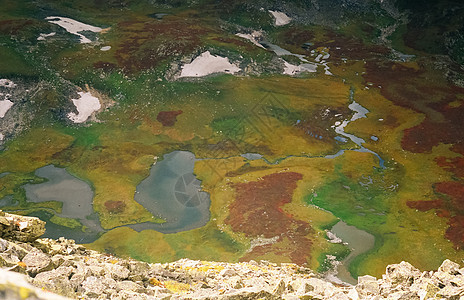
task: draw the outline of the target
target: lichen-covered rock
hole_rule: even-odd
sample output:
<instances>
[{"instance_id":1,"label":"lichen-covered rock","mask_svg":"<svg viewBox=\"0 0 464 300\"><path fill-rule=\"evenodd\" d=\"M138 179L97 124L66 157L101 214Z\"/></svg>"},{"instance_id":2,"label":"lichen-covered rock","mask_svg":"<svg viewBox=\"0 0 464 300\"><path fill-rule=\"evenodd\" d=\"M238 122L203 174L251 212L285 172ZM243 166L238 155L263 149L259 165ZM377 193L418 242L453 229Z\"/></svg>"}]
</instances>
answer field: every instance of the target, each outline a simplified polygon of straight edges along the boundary
<instances>
[{"instance_id":1,"label":"lichen-covered rock","mask_svg":"<svg viewBox=\"0 0 464 300\"><path fill-rule=\"evenodd\" d=\"M55 270L51 271L48 271L37 274L32 282L35 286L51 291L58 294L67 296L72 297L75 295L75 290L69 281L68 277L61 274Z\"/></svg>"},{"instance_id":2,"label":"lichen-covered rock","mask_svg":"<svg viewBox=\"0 0 464 300\"><path fill-rule=\"evenodd\" d=\"M50 300L63 300L70 299L47 291L36 287L32 285L28 282L28 277L24 275L14 272L8 271L4 269L0 269L0 299L34 299L41 300L39 299Z\"/></svg>"},{"instance_id":3,"label":"lichen-covered rock","mask_svg":"<svg viewBox=\"0 0 464 300\"><path fill-rule=\"evenodd\" d=\"M39 219L34 217L21 216L7 213L0 211L0 237L6 239L10 239L15 241L24 242L31 242L37 239L45 233L45 223Z\"/></svg>"}]
</instances>

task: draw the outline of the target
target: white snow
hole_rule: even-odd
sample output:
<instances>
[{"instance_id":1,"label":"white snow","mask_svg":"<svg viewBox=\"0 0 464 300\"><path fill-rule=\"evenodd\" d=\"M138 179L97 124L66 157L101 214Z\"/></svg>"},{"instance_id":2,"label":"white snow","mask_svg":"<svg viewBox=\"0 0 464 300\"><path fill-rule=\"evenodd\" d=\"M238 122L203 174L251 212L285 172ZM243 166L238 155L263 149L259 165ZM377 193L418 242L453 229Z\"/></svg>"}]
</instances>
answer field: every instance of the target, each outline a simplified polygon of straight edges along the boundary
<instances>
[{"instance_id":1,"label":"white snow","mask_svg":"<svg viewBox=\"0 0 464 300\"><path fill-rule=\"evenodd\" d=\"M293 65L285 61L284 64L284 70L283 74L292 75L294 75L300 72L301 70L301 68L299 66L295 65Z\"/></svg>"},{"instance_id":2,"label":"white snow","mask_svg":"<svg viewBox=\"0 0 464 300\"><path fill-rule=\"evenodd\" d=\"M269 11L275 19L275 25L278 26L282 26L287 24L290 23L291 19L291 18L286 15L285 13L276 11L269 10Z\"/></svg>"},{"instance_id":3,"label":"white snow","mask_svg":"<svg viewBox=\"0 0 464 300\"><path fill-rule=\"evenodd\" d=\"M40 36L36 39L40 41L47 39L45 38L53 36L57 33L56 32L52 32L48 34L40 33Z\"/></svg>"},{"instance_id":4,"label":"white snow","mask_svg":"<svg viewBox=\"0 0 464 300\"><path fill-rule=\"evenodd\" d=\"M258 42L257 38L260 38L262 35L263 34L259 31L254 31L250 34L238 33L236 35L242 38L246 39L250 41L257 46L262 48L265 49L265 47Z\"/></svg>"},{"instance_id":5,"label":"white snow","mask_svg":"<svg viewBox=\"0 0 464 300\"><path fill-rule=\"evenodd\" d=\"M83 35L78 32L85 31L90 31L98 33L98 32L102 31L102 28L90 25L74 20L70 18L54 16L50 16L45 19L49 22L58 25L63 28L70 33L76 35L80 37L80 43L91 43L91 40L87 38Z\"/></svg>"},{"instance_id":6,"label":"white snow","mask_svg":"<svg viewBox=\"0 0 464 300\"><path fill-rule=\"evenodd\" d=\"M308 63L298 65L294 65L284 61L284 70L283 74L290 75L295 75L301 72L316 72L317 70L317 66L316 64Z\"/></svg>"},{"instance_id":7,"label":"white snow","mask_svg":"<svg viewBox=\"0 0 464 300\"><path fill-rule=\"evenodd\" d=\"M68 118L75 123L82 123L86 121L91 115L93 113L99 110L101 106L99 99L93 96L92 96L90 92L79 92L80 99L72 99L72 100L78 111L77 115L72 112L68 114Z\"/></svg>"},{"instance_id":8,"label":"white snow","mask_svg":"<svg viewBox=\"0 0 464 300\"><path fill-rule=\"evenodd\" d=\"M4 139L4 136L1 132L0 135L0 141Z\"/></svg>"},{"instance_id":9,"label":"white snow","mask_svg":"<svg viewBox=\"0 0 464 300\"><path fill-rule=\"evenodd\" d=\"M219 56L211 55L209 51L206 51L199 56L195 58L192 62L183 66L181 74L179 77L200 77L215 73L224 73L233 74L242 70L237 66L230 63L227 57L223 57Z\"/></svg>"},{"instance_id":10,"label":"white snow","mask_svg":"<svg viewBox=\"0 0 464 300\"><path fill-rule=\"evenodd\" d=\"M16 84L12 81L8 79L0 79L0 87L5 87L12 88L16 87Z\"/></svg>"},{"instance_id":11,"label":"white snow","mask_svg":"<svg viewBox=\"0 0 464 300\"><path fill-rule=\"evenodd\" d=\"M3 118L7 112L13 105L14 103L12 101L8 100L1 100L0 103L0 118Z\"/></svg>"},{"instance_id":12,"label":"white snow","mask_svg":"<svg viewBox=\"0 0 464 300\"><path fill-rule=\"evenodd\" d=\"M102 51L109 51L111 48L111 46L104 46L99 49Z\"/></svg>"}]
</instances>

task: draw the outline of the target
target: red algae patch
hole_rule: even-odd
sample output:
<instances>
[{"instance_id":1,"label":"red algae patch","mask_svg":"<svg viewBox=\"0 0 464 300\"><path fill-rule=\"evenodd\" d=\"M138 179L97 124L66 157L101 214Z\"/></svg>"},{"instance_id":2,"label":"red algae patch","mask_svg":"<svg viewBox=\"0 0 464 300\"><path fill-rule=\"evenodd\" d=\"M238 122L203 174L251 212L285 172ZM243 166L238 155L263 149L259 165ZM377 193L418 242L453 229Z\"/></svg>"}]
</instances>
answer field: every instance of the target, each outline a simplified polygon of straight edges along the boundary
<instances>
[{"instance_id":1,"label":"red algae patch","mask_svg":"<svg viewBox=\"0 0 464 300\"><path fill-rule=\"evenodd\" d=\"M229 207L229 215L225 222L231 226L233 231L243 233L247 236L253 238L262 237L266 239L274 239L276 243L256 246L241 259L248 260L267 254L272 253L288 258L294 263L303 264L308 261L310 250L312 243L306 236L312 232L311 226L307 223L303 221L294 219L291 215L284 212L282 206L292 201L293 192L297 186L297 182L303 178L301 174L293 172L288 172L284 173L276 173L262 177L260 180L246 183L238 183L233 185L236 191L236 199Z\"/></svg>"},{"instance_id":2,"label":"red algae patch","mask_svg":"<svg viewBox=\"0 0 464 300\"><path fill-rule=\"evenodd\" d=\"M441 208L443 205L443 201L441 200L433 200L429 201L407 201L406 203L408 207L419 210L420 211L427 211L432 209Z\"/></svg>"},{"instance_id":3,"label":"red algae patch","mask_svg":"<svg viewBox=\"0 0 464 300\"><path fill-rule=\"evenodd\" d=\"M170 127L174 126L177 120L177 116L183 113L183 111L182 110L179 110L175 111L163 111L159 112L157 116L157 120L164 126L166 127Z\"/></svg>"},{"instance_id":4,"label":"red algae patch","mask_svg":"<svg viewBox=\"0 0 464 300\"><path fill-rule=\"evenodd\" d=\"M448 223L449 227L445 233L445 237L453 242L457 250L464 249L464 216L459 216L451 217Z\"/></svg>"}]
</instances>

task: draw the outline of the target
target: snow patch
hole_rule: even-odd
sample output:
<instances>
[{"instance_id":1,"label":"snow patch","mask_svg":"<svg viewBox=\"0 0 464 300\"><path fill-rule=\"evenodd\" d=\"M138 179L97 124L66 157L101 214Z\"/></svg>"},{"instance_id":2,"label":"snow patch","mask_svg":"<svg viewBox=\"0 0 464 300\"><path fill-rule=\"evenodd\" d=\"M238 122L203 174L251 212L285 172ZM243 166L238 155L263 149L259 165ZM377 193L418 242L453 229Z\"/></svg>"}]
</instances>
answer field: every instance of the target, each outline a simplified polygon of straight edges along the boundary
<instances>
[{"instance_id":1,"label":"snow patch","mask_svg":"<svg viewBox=\"0 0 464 300\"><path fill-rule=\"evenodd\" d=\"M288 24L292 19L285 14L286 13L275 11L269 10L269 11L275 19L275 25L278 26L282 26Z\"/></svg>"},{"instance_id":2,"label":"snow patch","mask_svg":"<svg viewBox=\"0 0 464 300\"><path fill-rule=\"evenodd\" d=\"M284 61L284 70L283 74L290 75L295 75L302 72L316 72L317 70L317 65L315 64L307 63L298 65L294 65Z\"/></svg>"},{"instance_id":3,"label":"snow patch","mask_svg":"<svg viewBox=\"0 0 464 300\"><path fill-rule=\"evenodd\" d=\"M0 118L3 118L7 112L13 105L14 103L12 101L8 100L1 100L0 103Z\"/></svg>"},{"instance_id":4,"label":"snow patch","mask_svg":"<svg viewBox=\"0 0 464 300\"><path fill-rule=\"evenodd\" d=\"M99 49L102 51L109 51L111 48L111 46L104 46Z\"/></svg>"},{"instance_id":5,"label":"snow patch","mask_svg":"<svg viewBox=\"0 0 464 300\"><path fill-rule=\"evenodd\" d=\"M192 62L183 66L181 74L179 77L200 77L215 73L224 73L233 74L242 70L237 66L230 63L228 58L219 56L211 55L210 51L206 51L199 56L195 58Z\"/></svg>"},{"instance_id":6,"label":"snow patch","mask_svg":"<svg viewBox=\"0 0 464 300\"><path fill-rule=\"evenodd\" d=\"M80 99L72 99L74 105L76 106L78 113L77 115L72 112L68 114L68 118L75 123L82 123L86 121L92 114L100 109L101 105L99 99L93 96L92 96L90 92L79 92Z\"/></svg>"},{"instance_id":7,"label":"snow patch","mask_svg":"<svg viewBox=\"0 0 464 300\"><path fill-rule=\"evenodd\" d=\"M12 81L8 79L0 79L0 87L15 88L16 86L16 84Z\"/></svg>"},{"instance_id":8,"label":"snow patch","mask_svg":"<svg viewBox=\"0 0 464 300\"><path fill-rule=\"evenodd\" d=\"M246 39L250 41L255 45L264 49L266 48L258 42L258 37L259 39L262 35L262 33L258 31L254 31L250 34L238 33L236 35L242 38Z\"/></svg>"},{"instance_id":9,"label":"snow patch","mask_svg":"<svg viewBox=\"0 0 464 300\"><path fill-rule=\"evenodd\" d=\"M0 140L1 142L4 138L4 136L1 132L0 134Z\"/></svg>"},{"instance_id":10,"label":"snow patch","mask_svg":"<svg viewBox=\"0 0 464 300\"><path fill-rule=\"evenodd\" d=\"M102 28L90 25L74 20L70 18L54 16L49 17L45 18L49 22L57 25L63 28L70 33L76 35L80 37L80 43L91 43L91 40L87 38L83 35L78 32L89 31L98 33L98 32L102 31Z\"/></svg>"},{"instance_id":11,"label":"snow patch","mask_svg":"<svg viewBox=\"0 0 464 300\"><path fill-rule=\"evenodd\" d=\"M52 32L48 34L40 33L40 36L36 39L40 41L46 40L47 37L50 37L55 35L56 33L57 32Z\"/></svg>"}]
</instances>

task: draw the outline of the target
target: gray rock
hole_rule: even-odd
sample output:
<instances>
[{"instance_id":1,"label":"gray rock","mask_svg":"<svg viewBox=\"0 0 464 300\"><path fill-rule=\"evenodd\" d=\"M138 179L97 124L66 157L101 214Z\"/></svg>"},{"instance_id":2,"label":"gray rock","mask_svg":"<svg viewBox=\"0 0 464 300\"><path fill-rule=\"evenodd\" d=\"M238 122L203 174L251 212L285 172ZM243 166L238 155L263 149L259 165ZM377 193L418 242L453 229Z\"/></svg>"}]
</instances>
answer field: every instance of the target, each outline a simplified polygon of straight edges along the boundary
<instances>
[{"instance_id":1,"label":"gray rock","mask_svg":"<svg viewBox=\"0 0 464 300\"><path fill-rule=\"evenodd\" d=\"M129 279L133 281L139 281L148 280L149 277L150 267L148 263L140 262L131 262L129 265L129 269L130 273L129 275Z\"/></svg>"},{"instance_id":2,"label":"gray rock","mask_svg":"<svg viewBox=\"0 0 464 300\"><path fill-rule=\"evenodd\" d=\"M220 276L225 277L229 277L237 275L237 272L235 270L228 268L227 269L223 269L219 274Z\"/></svg>"},{"instance_id":3,"label":"gray rock","mask_svg":"<svg viewBox=\"0 0 464 300\"><path fill-rule=\"evenodd\" d=\"M134 292L139 293L143 293L145 292L145 288L142 286L132 281L124 280L126 281L123 281L116 283L116 288L119 292L121 290Z\"/></svg>"},{"instance_id":4,"label":"gray rock","mask_svg":"<svg viewBox=\"0 0 464 300\"><path fill-rule=\"evenodd\" d=\"M379 294L380 290L380 286L375 277L367 275L359 277L358 278L358 284L356 288L359 293L363 295L375 295Z\"/></svg>"},{"instance_id":5,"label":"gray rock","mask_svg":"<svg viewBox=\"0 0 464 300\"><path fill-rule=\"evenodd\" d=\"M448 259L446 259L441 265L438 269L438 272L442 272L450 274L450 275L454 275L461 274L459 270L460 269L460 265Z\"/></svg>"},{"instance_id":6,"label":"gray rock","mask_svg":"<svg viewBox=\"0 0 464 300\"><path fill-rule=\"evenodd\" d=\"M408 263L403 261L399 264L391 265L387 266L386 271L386 275L383 276L385 280L393 285L404 284L402 285L408 286L412 285L415 277L419 277L421 274L421 272Z\"/></svg>"},{"instance_id":7,"label":"gray rock","mask_svg":"<svg viewBox=\"0 0 464 300\"><path fill-rule=\"evenodd\" d=\"M107 271L114 280L123 280L127 279L130 273L129 269L127 269L127 268L117 264L106 263L105 262L104 267Z\"/></svg>"},{"instance_id":8,"label":"gray rock","mask_svg":"<svg viewBox=\"0 0 464 300\"><path fill-rule=\"evenodd\" d=\"M71 278L70 279L70 283L73 289L73 290L78 291L80 287L85 279L86 278L84 274L80 273L82 274L73 274Z\"/></svg>"},{"instance_id":9,"label":"gray rock","mask_svg":"<svg viewBox=\"0 0 464 300\"><path fill-rule=\"evenodd\" d=\"M35 276L38 273L52 270L54 266L53 265L50 257L42 252L38 251L34 251L36 252L31 252L28 254L23 258L23 262L25 263L27 268L27 272L31 274L31 276Z\"/></svg>"},{"instance_id":10,"label":"gray rock","mask_svg":"<svg viewBox=\"0 0 464 300\"><path fill-rule=\"evenodd\" d=\"M106 288L102 281L98 278L94 276L89 276L91 277L88 277L83 281L81 285L82 293L91 298L98 298L104 292Z\"/></svg>"},{"instance_id":11,"label":"gray rock","mask_svg":"<svg viewBox=\"0 0 464 300\"><path fill-rule=\"evenodd\" d=\"M8 241L4 240L5 239L0 239L0 252L4 252L8 249L9 245Z\"/></svg>"},{"instance_id":12,"label":"gray rock","mask_svg":"<svg viewBox=\"0 0 464 300\"><path fill-rule=\"evenodd\" d=\"M27 296L27 299L42 300L63 300L70 299L59 295L49 292L43 290L39 288L33 286L27 281L27 276L13 272L0 269L0 294L2 299L25 299Z\"/></svg>"},{"instance_id":13,"label":"gray rock","mask_svg":"<svg viewBox=\"0 0 464 300\"><path fill-rule=\"evenodd\" d=\"M20 261L20 260L17 256L10 253L0 253L0 267L9 267L16 266Z\"/></svg>"},{"instance_id":14,"label":"gray rock","mask_svg":"<svg viewBox=\"0 0 464 300\"><path fill-rule=\"evenodd\" d=\"M51 291L64 296L73 297L75 291L68 278L54 271L48 271L37 274L33 280L33 284L38 287Z\"/></svg>"}]
</instances>

